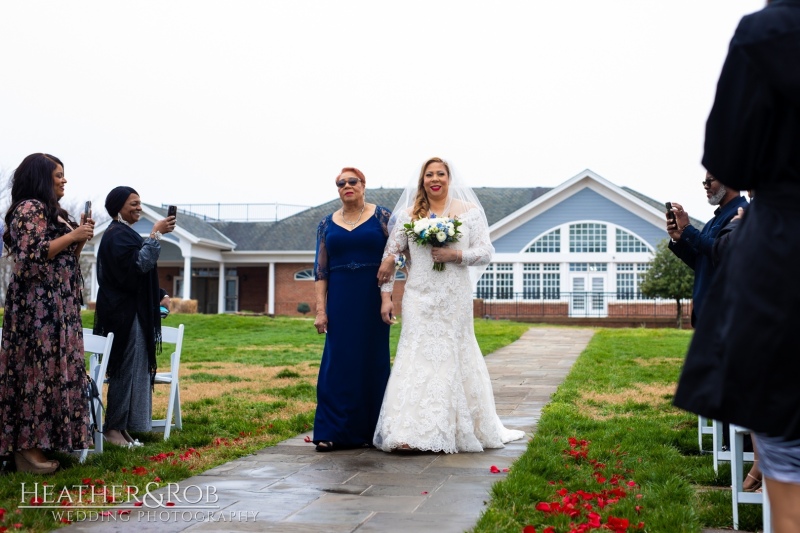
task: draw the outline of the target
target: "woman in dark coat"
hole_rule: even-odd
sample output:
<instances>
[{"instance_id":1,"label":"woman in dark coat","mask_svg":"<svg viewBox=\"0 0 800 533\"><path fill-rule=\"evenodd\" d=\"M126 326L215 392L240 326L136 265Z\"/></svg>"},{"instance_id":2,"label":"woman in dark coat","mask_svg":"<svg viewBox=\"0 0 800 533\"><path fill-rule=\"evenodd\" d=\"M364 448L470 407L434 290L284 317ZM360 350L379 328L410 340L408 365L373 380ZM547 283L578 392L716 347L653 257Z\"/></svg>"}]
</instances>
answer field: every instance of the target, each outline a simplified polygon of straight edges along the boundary
<instances>
[{"instance_id":1,"label":"woman in dark coat","mask_svg":"<svg viewBox=\"0 0 800 533\"><path fill-rule=\"evenodd\" d=\"M14 452L17 470L42 474L54 472L59 466L58 460L47 460L42 450L70 451L89 447L88 403L84 395L86 380L80 311L83 282L80 272L79 255L86 241L93 236L94 221L82 214L80 224L76 223L59 204L67 182L62 162L53 155L38 153L26 157L13 174L10 206L5 217L4 244L14 262L6 296L0 356L0 454Z\"/></svg>"},{"instance_id":2,"label":"woman in dark coat","mask_svg":"<svg viewBox=\"0 0 800 533\"><path fill-rule=\"evenodd\" d=\"M169 307L169 297L159 286L156 264L160 253L160 240L162 235L175 229L175 216L170 216L155 223L148 238L142 238L132 226L139 221L142 205L138 194L133 188L121 186L114 189L107 196L105 207L113 220L103 235L98 251L98 277L99 289L96 307L94 334L105 335L113 331L114 339L107 369L109 384L104 436L108 442L123 446L138 444L129 434L128 430L141 432L150 431L152 418L152 385L156 369L156 351L160 341L160 306Z\"/></svg>"},{"instance_id":3,"label":"woman in dark coat","mask_svg":"<svg viewBox=\"0 0 800 533\"><path fill-rule=\"evenodd\" d=\"M747 210L722 261L700 315L675 397L675 405L710 418L740 425L753 431L772 510L774 531L800 531L800 359L797 336L800 329L798 266L800 258L800 54L800 0L775 0L760 11L742 19L731 42L718 85L714 106L708 119L703 163L707 170L724 184L740 190L755 189L758 198Z\"/></svg>"}]
</instances>

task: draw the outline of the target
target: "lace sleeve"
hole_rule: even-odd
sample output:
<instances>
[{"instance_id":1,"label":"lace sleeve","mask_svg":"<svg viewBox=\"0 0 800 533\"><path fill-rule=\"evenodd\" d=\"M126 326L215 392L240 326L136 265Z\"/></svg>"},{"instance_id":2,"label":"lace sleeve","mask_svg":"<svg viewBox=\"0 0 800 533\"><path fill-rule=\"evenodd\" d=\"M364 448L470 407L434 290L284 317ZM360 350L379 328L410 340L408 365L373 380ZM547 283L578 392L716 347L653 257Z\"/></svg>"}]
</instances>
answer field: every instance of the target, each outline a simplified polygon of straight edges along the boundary
<instances>
[{"instance_id":1,"label":"lace sleeve","mask_svg":"<svg viewBox=\"0 0 800 533\"><path fill-rule=\"evenodd\" d=\"M160 255L160 243L156 239L152 239L148 237L144 241L142 248L138 252L136 259L136 268L141 273L146 273L153 269L157 264L158 259Z\"/></svg>"},{"instance_id":2,"label":"lace sleeve","mask_svg":"<svg viewBox=\"0 0 800 533\"><path fill-rule=\"evenodd\" d=\"M388 225L391 215L391 211L384 207L380 206L376 206L375 215L379 222L382 228L385 237L389 237Z\"/></svg>"},{"instance_id":3,"label":"lace sleeve","mask_svg":"<svg viewBox=\"0 0 800 533\"><path fill-rule=\"evenodd\" d=\"M491 243L488 228L483 218L477 209L472 209L465 214L464 221L469 226L469 247L462 252L462 264L469 266L480 266L489 264L494 253L494 248Z\"/></svg>"},{"instance_id":4,"label":"lace sleeve","mask_svg":"<svg viewBox=\"0 0 800 533\"><path fill-rule=\"evenodd\" d=\"M324 280L328 280L328 262L327 251L325 243L325 239L327 224L332 217L328 216L319 223L317 232L316 249L314 268L314 277L315 281Z\"/></svg>"},{"instance_id":5,"label":"lace sleeve","mask_svg":"<svg viewBox=\"0 0 800 533\"><path fill-rule=\"evenodd\" d=\"M394 226L392 233L388 237L382 258L384 260L390 256L395 256L401 254L408 254L408 238L402 226L410 220L410 216L404 211L399 214L397 218L397 222ZM393 274L387 283L381 284L381 292L392 292L395 279Z\"/></svg>"}]
</instances>

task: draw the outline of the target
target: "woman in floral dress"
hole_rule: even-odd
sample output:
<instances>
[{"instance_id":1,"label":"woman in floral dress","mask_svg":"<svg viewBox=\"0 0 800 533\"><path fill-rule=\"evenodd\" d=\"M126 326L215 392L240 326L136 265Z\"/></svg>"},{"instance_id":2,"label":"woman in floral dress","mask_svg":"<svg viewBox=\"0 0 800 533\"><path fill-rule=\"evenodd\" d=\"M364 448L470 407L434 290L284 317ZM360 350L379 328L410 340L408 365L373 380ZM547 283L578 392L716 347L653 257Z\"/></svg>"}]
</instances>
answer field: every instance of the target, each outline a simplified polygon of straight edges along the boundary
<instances>
[{"instance_id":1,"label":"woman in floral dress","mask_svg":"<svg viewBox=\"0 0 800 533\"><path fill-rule=\"evenodd\" d=\"M11 205L6 213L3 240L6 250L15 263L7 291L0 352L0 453L13 453L18 471L52 474L59 466L58 461L48 460L43 451L68 451L89 447L88 403L84 395L86 380L80 311L82 283L79 266L79 254L85 242L93 236L94 222L82 214L79 225L58 205L66 183L63 165L57 157L40 153L27 156L13 174Z\"/></svg>"}]
</instances>

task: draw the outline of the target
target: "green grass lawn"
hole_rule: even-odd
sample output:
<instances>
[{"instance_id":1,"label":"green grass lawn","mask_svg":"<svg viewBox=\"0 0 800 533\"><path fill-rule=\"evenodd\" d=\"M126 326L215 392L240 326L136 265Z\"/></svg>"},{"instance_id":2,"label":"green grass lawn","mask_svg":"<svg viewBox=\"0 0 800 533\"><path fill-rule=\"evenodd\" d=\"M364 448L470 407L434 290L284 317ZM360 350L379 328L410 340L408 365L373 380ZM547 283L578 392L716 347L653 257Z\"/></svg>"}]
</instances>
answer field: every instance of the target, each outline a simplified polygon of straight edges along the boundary
<instances>
[{"instance_id":1,"label":"green grass lawn","mask_svg":"<svg viewBox=\"0 0 800 533\"><path fill-rule=\"evenodd\" d=\"M492 499L474 532L521 532L530 525L526 532L566 533L577 529L582 524L617 524L618 531L636 531L663 532L697 532L704 528L731 528L730 467L723 465L715 476L711 456L698 454L697 417L672 407L671 400L691 333L677 330L617 329L599 330L543 413L537 430L525 454L515 462L506 479L494 485ZM751 531L761 528L761 506L740 505L740 529Z\"/></svg>"},{"instance_id":2,"label":"green grass lawn","mask_svg":"<svg viewBox=\"0 0 800 533\"><path fill-rule=\"evenodd\" d=\"M313 318L271 318L263 316L199 315L173 315L165 320L164 325L184 324L186 328L181 364L183 430L174 430L166 442L157 433L136 435L146 446L129 450L107 445L103 454L91 454L84 465L68 454L54 454L64 467L55 474L45 477L6 471L0 477L0 530L49 531L61 525L50 512L42 509L18 509L36 502L29 493L38 481L40 491L45 481L51 487L75 487L62 501L72 500L72 506L103 501L103 487L137 488L142 493L148 482L160 485L185 479L218 465L311 430L316 398L316 380L324 339L313 329ZM475 320L476 337L484 354L489 353L519 338L529 325L503 321ZM168 387L157 385L154 397L154 415L163 417ZM391 350L393 356L401 327L392 327ZM169 368L169 354L165 352L158 358L159 369ZM83 326L92 327L93 313L84 313ZM23 498L21 491L23 482L28 492ZM124 499L124 495L116 495L116 503Z\"/></svg>"},{"instance_id":3,"label":"green grass lawn","mask_svg":"<svg viewBox=\"0 0 800 533\"><path fill-rule=\"evenodd\" d=\"M476 527L475 532L521 531L528 525L541 532L567 533L571 526L596 520L606 524L610 518L628 521L630 531L642 521L644 532L699 531L701 527L731 527L729 468L723 465L715 477L709 455L698 455L695 417L673 408L670 402L691 332L671 330L622 329L599 330L545 410L528 450L512 467L506 479L495 485L490 506ZM81 466L71 455L55 454L65 467L45 480L51 487L90 485L96 504L104 486L143 487L147 484L175 482L312 429L316 378L324 337L315 334L312 318L270 318L261 316L173 315L164 324L185 323L186 331L181 370L184 427L165 442L156 433L136 435L146 446L131 451L110 446ZM59 526L50 513L40 509L20 510L19 505L31 505L30 497L21 498L21 482L29 489L46 478L6 471L0 481L0 528L47 531ZM531 325L500 321L475 320L476 337L485 355L515 340ZM740 528L753 531L760 526L760 506L740 506ZM566 499L577 503L576 516L553 511L550 504ZM165 410L167 387L156 387L154 409L157 416ZM75 490L71 494L76 506L92 498ZM391 346L393 354L401 328L392 328ZM158 358L161 369L169 365L167 353ZM84 315L84 325L91 327L92 313ZM546 503L551 511L536 510Z\"/></svg>"}]
</instances>

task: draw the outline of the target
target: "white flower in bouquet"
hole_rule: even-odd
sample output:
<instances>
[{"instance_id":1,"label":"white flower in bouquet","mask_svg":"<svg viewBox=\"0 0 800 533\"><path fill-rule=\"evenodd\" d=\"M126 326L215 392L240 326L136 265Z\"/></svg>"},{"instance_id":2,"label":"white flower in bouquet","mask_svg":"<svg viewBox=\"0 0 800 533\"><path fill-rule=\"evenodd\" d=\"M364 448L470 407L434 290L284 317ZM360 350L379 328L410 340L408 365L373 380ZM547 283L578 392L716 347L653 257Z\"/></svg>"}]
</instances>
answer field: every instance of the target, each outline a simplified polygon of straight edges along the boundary
<instances>
[{"instance_id":1,"label":"white flower in bouquet","mask_svg":"<svg viewBox=\"0 0 800 533\"><path fill-rule=\"evenodd\" d=\"M410 240L421 246L427 245L440 247L452 242L458 242L461 233L457 228L462 224L457 218L439 218L432 216L429 218L422 218L404 225L404 231ZM446 268L443 263L434 262L433 269L437 271L442 271Z\"/></svg>"}]
</instances>

